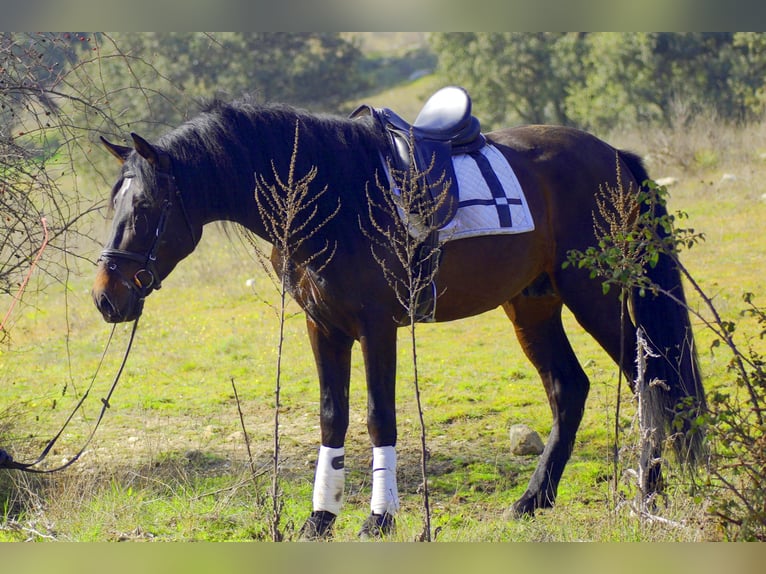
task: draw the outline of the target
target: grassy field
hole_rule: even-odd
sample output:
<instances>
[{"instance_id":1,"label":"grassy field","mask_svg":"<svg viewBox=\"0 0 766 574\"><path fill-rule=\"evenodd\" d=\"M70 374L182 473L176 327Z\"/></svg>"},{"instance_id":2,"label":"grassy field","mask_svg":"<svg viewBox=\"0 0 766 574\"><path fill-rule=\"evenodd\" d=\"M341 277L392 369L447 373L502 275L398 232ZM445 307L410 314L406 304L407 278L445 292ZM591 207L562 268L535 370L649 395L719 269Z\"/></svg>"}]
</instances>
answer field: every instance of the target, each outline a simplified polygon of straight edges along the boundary
<instances>
[{"instance_id":1,"label":"grassy field","mask_svg":"<svg viewBox=\"0 0 766 574\"><path fill-rule=\"evenodd\" d=\"M268 515L277 337L277 290L246 243L235 234L211 225L199 247L148 300L131 356L101 428L83 458L67 471L42 478L0 473L0 541L27 540L105 541L128 540L269 540ZM671 476L668 501L660 512L673 523L652 523L635 519L619 499L631 494L627 481L620 480L620 496L613 495L611 451L618 375L602 350L567 316L570 337L593 386L573 457L561 482L558 505L530 520L506 521L502 512L524 491L536 459L510 456L507 435L510 424L527 423L545 437L552 423L544 391L531 365L523 357L506 316L500 310L450 324L418 326L420 372L427 427L432 520L441 541L691 541L720 539L721 534L681 476ZM763 303L762 269L766 268L763 223L766 219L766 127L737 132L723 130L716 136L688 133L689 167L656 159L649 164L654 177L675 176L680 182L671 188L671 208L689 212L689 223L708 238L683 259L726 318L738 319L742 292L751 291ZM0 354L0 444L20 460L36 454L58 428L90 381L110 332L89 300L93 267L74 261L67 282L26 301L16 312ZM314 461L318 442L318 390L301 314L291 303L284 350L281 422L283 530L290 541L310 511ZM402 330L398 390L401 515L395 540L412 541L422 528L419 464L419 429L406 334ZM335 530L337 540L352 540L368 512L370 448L365 426L366 402L360 353L355 349L352 377L352 413L347 445L346 504ZM111 348L82 414L78 414L52 455L54 464L75 453L90 431L126 344L130 327L118 325ZM728 385L725 353L709 354L710 337L696 321L702 366L709 386ZM428 95L434 80L427 77L404 88L395 97L418 102ZM657 146L650 138L620 136L611 142L647 154ZM623 390L621 426L626 444L633 432L631 397ZM258 475L252 475L232 384L236 385ZM94 260L101 246L89 245L83 255ZM742 325L742 337L754 337L755 327ZM764 341L751 340L764 351Z\"/></svg>"}]
</instances>

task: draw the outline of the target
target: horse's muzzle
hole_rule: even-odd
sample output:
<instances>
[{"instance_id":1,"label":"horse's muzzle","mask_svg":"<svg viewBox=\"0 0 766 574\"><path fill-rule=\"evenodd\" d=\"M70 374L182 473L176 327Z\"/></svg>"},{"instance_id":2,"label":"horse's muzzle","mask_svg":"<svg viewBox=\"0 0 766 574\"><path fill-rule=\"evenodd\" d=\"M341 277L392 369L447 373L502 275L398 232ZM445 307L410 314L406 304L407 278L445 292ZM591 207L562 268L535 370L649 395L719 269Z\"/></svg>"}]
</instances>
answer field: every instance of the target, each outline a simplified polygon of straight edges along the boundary
<instances>
[{"instance_id":1,"label":"horse's muzzle","mask_svg":"<svg viewBox=\"0 0 766 574\"><path fill-rule=\"evenodd\" d=\"M117 323L135 320L141 315L144 299L138 297L135 290L129 285L125 279L118 275L110 274L104 264L100 263L94 284L91 293L95 305L102 315L105 321L109 323Z\"/></svg>"}]
</instances>

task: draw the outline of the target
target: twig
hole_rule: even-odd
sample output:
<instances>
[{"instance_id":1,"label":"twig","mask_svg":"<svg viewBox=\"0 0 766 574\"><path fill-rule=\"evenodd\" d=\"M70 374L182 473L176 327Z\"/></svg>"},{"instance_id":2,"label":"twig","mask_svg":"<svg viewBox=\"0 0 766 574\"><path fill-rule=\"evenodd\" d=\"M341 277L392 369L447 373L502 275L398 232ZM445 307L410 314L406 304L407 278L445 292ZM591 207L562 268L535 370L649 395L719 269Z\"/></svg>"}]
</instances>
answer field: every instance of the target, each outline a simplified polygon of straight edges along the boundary
<instances>
[{"instance_id":1,"label":"twig","mask_svg":"<svg viewBox=\"0 0 766 574\"><path fill-rule=\"evenodd\" d=\"M414 388L420 426L421 471L423 488L424 527L417 541L432 541L430 503L427 467L428 454L425 422L419 380L416 328L418 317L418 304L423 294L434 286L438 270L440 247L438 241L428 242L445 222L439 220L439 210L449 198L449 192L452 182L447 180L444 173L430 183L428 176L434 166L433 157L430 165L422 171L418 169L414 156L414 143L411 137L409 170L398 170L389 165L390 185L383 184L376 175L376 184L382 195L382 201L378 204L368 191L368 211L372 231L367 231L365 226L360 223L361 228L370 241L372 254L406 314L409 325ZM391 259L400 269L392 269L389 263Z\"/></svg>"},{"instance_id":2,"label":"twig","mask_svg":"<svg viewBox=\"0 0 766 574\"><path fill-rule=\"evenodd\" d=\"M55 536L44 534L32 528L26 527L21 527L20 530L32 534L37 537L45 539L54 541L59 540ZM32 537L26 540L28 541L32 541Z\"/></svg>"},{"instance_id":3,"label":"twig","mask_svg":"<svg viewBox=\"0 0 766 574\"><path fill-rule=\"evenodd\" d=\"M14 298L0 325L0 333L4 331L6 323L12 312L16 304L20 301L31 275L48 243L49 236L46 217L42 216L41 221L44 234L44 238L42 244L31 264L28 272L20 286L17 294Z\"/></svg>"},{"instance_id":4,"label":"twig","mask_svg":"<svg viewBox=\"0 0 766 574\"><path fill-rule=\"evenodd\" d=\"M243 413L234 378L232 376L231 381L239 417L240 423L244 436L246 448L248 456L250 472L256 486L257 488L256 475L256 471L254 461L251 450L249 435L246 429Z\"/></svg>"},{"instance_id":5,"label":"twig","mask_svg":"<svg viewBox=\"0 0 766 574\"><path fill-rule=\"evenodd\" d=\"M340 199L332 212L320 214L319 199L328 190L327 186L317 191L312 191L311 186L317 174L317 167L313 165L303 177L296 177L296 172L299 144L300 122L296 120L293 148L286 180L281 178L273 161L272 168L275 183L271 183L261 174L256 174L255 201L269 241L279 254L279 262L275 269L278 277L279 301L278 315L279 319L275 389L272 497L272 513L270 523L271 534L274 541L283 541L283 535L279 528L282 508L279 487L280 440L279 428L283 350L285 335L287 297L293 272L300 269L307 273L311 265L315 274L329 264L335 253L335 246L327 243L318 248L309 243L316 235L340 210Z\"/></svg>"}]
</instances>

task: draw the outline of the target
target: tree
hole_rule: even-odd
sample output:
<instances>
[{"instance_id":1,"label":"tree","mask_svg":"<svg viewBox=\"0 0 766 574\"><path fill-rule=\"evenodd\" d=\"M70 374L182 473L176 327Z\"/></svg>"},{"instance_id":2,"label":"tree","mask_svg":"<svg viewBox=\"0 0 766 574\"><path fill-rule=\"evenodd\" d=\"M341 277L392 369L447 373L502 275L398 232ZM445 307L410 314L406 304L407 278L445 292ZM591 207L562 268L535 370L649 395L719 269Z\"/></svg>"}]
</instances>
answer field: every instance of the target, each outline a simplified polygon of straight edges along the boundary
<instances>
[{"instance_id":1,"label":"tree","mask_svg":"<svg viewBox=\"0 0 766 574\"><path fill-rule=\"evenodd\" d=\"M431 45L439 57L439 67L449 81L460 83L470 90L486 121L492 125L517 121L573 124L586 129L604 131L635 125L683 128L699 114L712 114L722 120L740 122L758 119L763 115L765 101L766 41L763 33L716 33L442 33L431 36Z\"/></svg>"},{"instance_id":2,"label":"tree","mask_svg":"<svg viewBox=\"0 0 766 574\"><path fill-rule=\"evenodd\" d=\"M482 117L491 125L517 121L528 123L571 123L565 104L567 86L580 81L581 71L579 59L584 46L585 35L577 33L514 33L437 33L430 36L430 44L439 56L439 68L449 80L463 85L470 90L477 105L482 109Z\"/></svg>"},{"instance_id":3,"label":"tree","mask_svg":"<svg viewBox=\"0 0 766 574\"><path fill-rule=\"evenodd\" d=\"M733 46L739 55L733 66L732 88L736 93L742 104L744 115L748 117L762 118L766 107L766 45L766 34L757 32L736 32L733 37Z\"/></svg>"},{"instance_id":4,"label":"tree","mask_svg":"<svg viewBox=\"0 0 766 574\"><path fill-rule=\"evenodd\" d=\"M80 50L76 47L80 41L71 35L2 33L0 37L0 293L12 293L35 259L49 230L51 248L40 261L39 268L50 277L56 276L59 267L68 265L60 253L67 253L67 244L80 233L79 221L93 206L81 197L71 179L73 155L88 141L79 137L89 128L86 122L77 127L71 120L72 104L93 109L84 85L78 87L81 91L70 91L68 87Z\"/></svg>"},{"instance_id":5,"label":"tree","mask_svg":"<svg viewBox=\"0 0 766 574\"><path fill-rule=\"evenodd\" d=\"M699 114L712 114L726 121L746 121L756 119L763 109L757 95L764 85L764 50L757 48L763 34L756 34L749 38L729 33L602 33L589 35L587 45L585 83L570 88L566 106L572 117L585 128L607 130L620 125L662 125L681 129Z\"/></svg>"},{"instance_id":6,"label":"tree","mask_svg":"<svg viewBox=\"0 0 766 574\"><path fill-rule=\"evenodd\" d=\"M358 64L362 54L356 44L335 33L244 32L213 33L154 32L150 33L123 33L108 35L102 44L102 65L109 68L108 81L115 88L129 86L136 88L139 79L141 90L126 90L115 94L124 110L130 109L136 119L161 118L163 125L177 125L196 109L196 101L221 95L226 98L240 97L246 94L256 94L262 101L285 101L295 105L317 107L325 111L333 111L359 88Z\"/></svg>"}]
</instances>

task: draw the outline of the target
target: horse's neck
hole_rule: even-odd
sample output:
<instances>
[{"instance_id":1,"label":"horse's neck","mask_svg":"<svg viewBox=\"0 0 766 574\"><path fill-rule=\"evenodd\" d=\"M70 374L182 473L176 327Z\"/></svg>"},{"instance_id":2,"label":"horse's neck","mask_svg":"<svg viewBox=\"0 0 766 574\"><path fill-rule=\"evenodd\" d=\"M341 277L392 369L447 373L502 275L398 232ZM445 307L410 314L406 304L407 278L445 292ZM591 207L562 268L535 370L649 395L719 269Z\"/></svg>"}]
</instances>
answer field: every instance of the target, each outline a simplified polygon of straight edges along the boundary
<instances>
[{"instance_id":1,"label":"horse's neck","mask_svg":"<svg viewBox=\"0 0 766 574\"><path fill-rule=\"evenodd\" d=\"M310 232L312 223L319 227L337 227L335 220L338 208L337 191L343 188L347 193L343 210L347 212L355 210L349 203L364 202L366 185L375 186L374 173L363 175L365 165L369 166L369 158L361 156L366 152L353 146L340 146L332 153L317 152L316 139L304 138L303 132L298 133L298 148L295 152L295 124L299 116L288 116L283 119L284 124L274 127L281 136L276 138L258 134L256 128L240 141L227 143L234 149L248 149L247 160L230 161L227 169L217 169L220 180L210 192L221 195L207 199L211 209L207 221L226 220L237 222L279 248L275 233L284 239L284 232L291 232L281 227L290 215L296 216L292 227L302 227L302 233ZM338 166L359 163L359 181L336 181L348 175L339 175ZM311 234L310 240L301 247L310 252L327 248L326 236ZM319 212L312 215L315 204L310 200L310 194L324 194L316 203ZM323 126L301 123L301 130L322 130ZM264 142L273 142L266 149L253 142ZM285 194L294 194L293 201L285 201ZM286 212L290 207L302 211L291 214ZM296 152L298 161L290 162ZM353 193L361 194L356 198L352 197ZM328 133L327 138L338 136Z\"/></svg>"},{"instance_id":2,"label":"horse's neck","mask_svg":"<svg viewBox=\"0 0 766 574\"><path fill-rule=\"evenodd\" d=\"M255 200L256 180L257 174L263 169L262 160L255 156L254 150L249 150L247 157L238 159L226 158L227 166L214 166L212 173L205 173L201 170L191 176L194 183L199 184L199 204L202 212L201 216L205 224L220 221L236 222L261 236L263 227ZM241 145L240 142L226 142L220 143L224 149Z\"/></svg>"}]
</instances>

